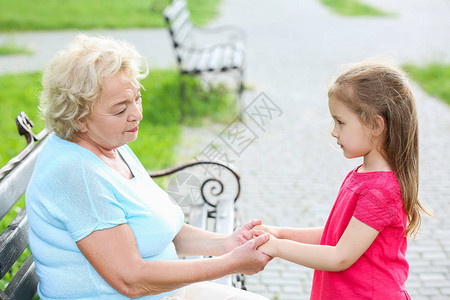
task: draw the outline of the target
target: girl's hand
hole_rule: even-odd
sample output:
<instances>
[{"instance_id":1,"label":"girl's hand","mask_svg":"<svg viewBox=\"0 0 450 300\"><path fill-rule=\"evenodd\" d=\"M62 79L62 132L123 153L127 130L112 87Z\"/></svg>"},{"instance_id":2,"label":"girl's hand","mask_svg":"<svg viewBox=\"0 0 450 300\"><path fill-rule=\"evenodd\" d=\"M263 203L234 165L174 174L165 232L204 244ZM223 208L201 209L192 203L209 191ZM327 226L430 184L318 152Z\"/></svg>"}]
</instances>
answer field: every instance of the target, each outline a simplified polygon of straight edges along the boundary
<instances>
[{"instance_id":1,"label":"girl's hand","mask_svg":"<svg viewBox=\"0 0 450 300\"><path fill-rule=\"evenodd\" d=\"M273 257L277 256L277 248L278 240L275 236L271 235L270 236L270 240L258 247L258 250L267 255Z\"/></svg>"},{"instance_id":2,"label":"girl's hand","mask_svg":"<svg viewBox=\"0 0 450 300\"><path fill-rule=\"evenodd\" d=\"M280 228L278 227L266 225L264 225L261 224L254 227L253 230L262 231L269 233L273 236L277 238L279 238L279 232Z\"/></svg>"},{"instance_id":3,"label":"girl's hand","mask_svg":"<svg viewBox=\"0 0 450 300\"><path fill-rule=\"evenodd\" d=\"M254 220L245 224L226 237L224 241L224 248L225 254L244 244L248 241L253 239L265 232L253 229L257 226L262 224L262 220Z\"/></svg>"},{"instance_id":4,"label":"girl's hand","mask_svg":"<svg viewBox=\"0 0 450 300\"><path fill-rule=\"evenodd\" d=\"M248 275L252 275L257 273L263 270L268 262L273 258L257 250L259 246L259 248L270 239L268 234L263 234L259 236L246 242L242 245L236 248L230 253L226 254L230 259L234 266L232 271L235 273L239 273Z\"/></svg>"}]
</instances>

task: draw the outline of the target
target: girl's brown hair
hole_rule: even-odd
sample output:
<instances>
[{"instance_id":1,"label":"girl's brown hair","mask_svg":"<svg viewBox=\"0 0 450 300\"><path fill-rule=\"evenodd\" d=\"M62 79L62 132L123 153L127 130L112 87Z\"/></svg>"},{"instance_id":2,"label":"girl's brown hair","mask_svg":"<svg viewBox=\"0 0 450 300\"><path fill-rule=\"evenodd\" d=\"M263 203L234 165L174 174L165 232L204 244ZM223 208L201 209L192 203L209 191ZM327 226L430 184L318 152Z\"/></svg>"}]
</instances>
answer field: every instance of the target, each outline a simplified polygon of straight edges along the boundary
<instances>
[{"instance_id":1,"label":"girl's brown hair","mask_svg":"<svg viewBox=\"0 0 450 300\"><path fill-rule=\"evenodd\" d=\"M328 96L340 101L356 113L364 124L373 128L377 127L375 115L380 115L385 121L385 131L382 136L383 154L393 170L401 188L403 204L408 218L408 224L406 230L406 236L415 237L420 227L421 221L421 211L431 214L420 202L418 198L419 174L418 124L415 100L403 71L397 67L386 63L364 62L352 67L338 77L329 89Z\"/></svg>"}]
</instances>

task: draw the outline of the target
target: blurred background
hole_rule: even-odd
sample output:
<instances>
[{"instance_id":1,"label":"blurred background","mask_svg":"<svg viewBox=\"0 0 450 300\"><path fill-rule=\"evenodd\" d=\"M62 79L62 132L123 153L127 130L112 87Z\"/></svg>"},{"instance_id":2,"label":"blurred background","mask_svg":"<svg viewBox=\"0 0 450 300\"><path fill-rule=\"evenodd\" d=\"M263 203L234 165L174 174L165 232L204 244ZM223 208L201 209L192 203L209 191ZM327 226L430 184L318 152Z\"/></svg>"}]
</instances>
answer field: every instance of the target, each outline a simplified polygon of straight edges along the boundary
<instances>
[{"instance_id":1,"label":"blurred background","mask_svg":"<svg viewBox=\"0 0 450 300\"><path fill-rule=\"evenodd\" d=\"M42 71L57 51L65 47L77 33L111 36L129 41L146 57L150 67L150 76L143 81L144 120L141 124L140 138L130 145L147 168L155 170L201 156L209 145L222 149L242 176L242 195L237 205L243 221L257 218L270 225L303 227L324 225L343 178L361 161L347 160L335 148L329 134L330 120L327 104L327 86L347 64L367 59L384 59L400 65L408 72L417 101L420 127L421 171L420 196L424 204L435 211L435 218L424 216L421 235L415 240L409 240L407 259L410 263L410 276L407 282L407 288L413 299L450 299L450 163L445 154L450 148L450 7L450 0L377 0L284 0L189 0L188 5L194 25L211 28L229 23L239 27L246 33L245 89L241 111L248 112L257 108L264 118L264 126L256 126L255 120L245 113L241 120L253 130L254 137L244 150L236 152L221 139L226 129L235 122L240 110L236 97L228 84L195 77L188 78L189 106L179 96L179 76L174 52L162 13L170 0L66 0L0 1L0 159L2 166L25 146L25 139L17 134L14 119L20 111L25 111L35 123L35 133L44 128L37 109ZM309 299L313 271L275 258L261 274L246 277L248 289L274 299ZM1 231L14 216L7 216L1 223ZM264 102L276 110L270 110L259 105ZM1 282L2 287L7 284L7 275ZM183 106L187 115L180 114Z\"/></svg>"}]
</instances>

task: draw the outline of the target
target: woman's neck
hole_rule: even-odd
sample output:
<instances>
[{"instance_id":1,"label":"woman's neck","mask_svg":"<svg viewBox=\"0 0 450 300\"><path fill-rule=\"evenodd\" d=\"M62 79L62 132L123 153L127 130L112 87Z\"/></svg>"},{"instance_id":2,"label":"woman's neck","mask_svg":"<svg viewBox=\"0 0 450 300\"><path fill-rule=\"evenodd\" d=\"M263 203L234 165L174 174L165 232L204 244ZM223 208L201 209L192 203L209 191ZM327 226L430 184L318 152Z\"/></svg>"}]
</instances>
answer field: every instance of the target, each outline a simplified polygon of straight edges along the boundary
<instances>
[{"instance_id":1,"label":"woman's neck","mask_svg":"<svg viewBox=\"0 0 450 300\"><path fill-rule=\"evenodd\" d=\"M89 150L95 154L97 156L101 158L113 159L117 158L117 149L115 148L108 149L101 146L97 144L92 142L89 138L85 136L79 135L75 141L73 142L80 146L85 148Z\"/></svg>"}]
</instances>

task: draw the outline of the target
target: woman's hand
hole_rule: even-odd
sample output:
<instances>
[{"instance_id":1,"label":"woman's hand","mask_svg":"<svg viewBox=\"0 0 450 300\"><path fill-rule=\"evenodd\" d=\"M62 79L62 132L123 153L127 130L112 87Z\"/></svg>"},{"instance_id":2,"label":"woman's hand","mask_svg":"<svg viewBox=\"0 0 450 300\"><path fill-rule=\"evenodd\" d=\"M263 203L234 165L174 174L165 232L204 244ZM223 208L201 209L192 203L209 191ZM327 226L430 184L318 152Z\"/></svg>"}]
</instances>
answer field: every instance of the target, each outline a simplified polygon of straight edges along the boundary
<instances>
[{"instance_id":1,"label":"woman's hand","mask_svg":"<svg viewBox=\"0 0 450 300\"><path fill-rule=\"evenodd\" d=\"M232 234L227 236L224 240L224 252L227 253L251 240L260 235L265 233L259 230L255 230L256 227L261 226L262 222L261 220L253 220L236 229Z\"/></svg>"},{"instance_id":2,"label":"woman's hand","mask_svg":"<svg viewBox=\"0 0 450 300\"><path fill-rule=\"evenodd\" d=\"M234 273L237 273L249 275L255 274L263 270L268 262L273 258L257 250L260 247L269 240L269 234L263 234L259 236L249 240L240 246L236 248L231 252L225 255L231 259L235 265L234 269Z\"/></svg>"}]
</instances>

